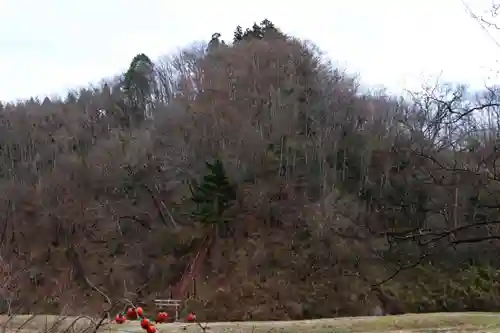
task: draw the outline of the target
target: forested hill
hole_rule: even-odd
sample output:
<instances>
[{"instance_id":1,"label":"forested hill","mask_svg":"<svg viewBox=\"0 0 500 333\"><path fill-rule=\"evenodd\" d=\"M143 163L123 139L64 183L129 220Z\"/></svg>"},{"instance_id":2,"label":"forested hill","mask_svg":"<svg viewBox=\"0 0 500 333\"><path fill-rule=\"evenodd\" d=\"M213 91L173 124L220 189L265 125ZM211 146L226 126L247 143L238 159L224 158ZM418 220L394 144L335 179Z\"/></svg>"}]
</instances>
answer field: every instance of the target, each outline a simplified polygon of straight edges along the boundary
<instances>
[{"instance_id":1,"label":"forested hill","mask_svg":"<svg viewBox=\"0 0 500 333\"><path fill-rule=\"evenodd\" d=\"M173 294L188 301L185 308L196 309L199 319L277 319L431 311L500 310L499 268L500 170L497 164L500 111L499 91L494 87L472 96L462 86L437 86L414 93L411 100L386 96L380 92L361 93L357 80L334 68L312 44L284 34L268 20L247 29L237 27L232 42L215 33L206 45L196 45L157 62L140 53L131 62L129 70L97 88L84 89L59 100L33 100L0 106L0 249L1 299L4 312L8 304L22 312L99 312L108 300L127 299L148 304L156 297Z\"/></svg>"}]
</instances>

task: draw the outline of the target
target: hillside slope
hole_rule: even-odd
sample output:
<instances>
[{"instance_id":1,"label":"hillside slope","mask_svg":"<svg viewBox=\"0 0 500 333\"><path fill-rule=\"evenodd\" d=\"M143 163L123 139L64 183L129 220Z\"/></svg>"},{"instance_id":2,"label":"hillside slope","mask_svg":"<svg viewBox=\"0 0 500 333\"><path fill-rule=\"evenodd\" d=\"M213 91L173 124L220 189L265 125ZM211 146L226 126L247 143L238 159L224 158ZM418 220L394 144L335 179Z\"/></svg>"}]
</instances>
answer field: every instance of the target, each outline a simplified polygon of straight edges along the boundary
<instances>
[{"instance_id":1,"label":"hillside slope","mask_svg":"<svg viewBox=\"0 0 500 333\"><path fill-rule=\"evenodd\" d=\"M206 320L235 320L292 319L432 311L500 311L499 213L500 201L497 139L500 128L497 96L494 89L470 99L463 87L427 90L408 101L376 93L362 93L356 80L333 67L312 45L285 35L268 20L245 31L237 29L232 43L224 43L216 33L206 47L190 48L168 61L155 63L143 54L135 56L127 73L99 87L69 94L65 100L32 100L3 106L0 115L0 275L0 310L7 311L9 306L22 312L60 313L100 313L109 301L125 299L150 305L154 297L184 296L187 309L195 309ZM199 263L190 267L207 237L210 244ZM190 281L178 289L182 276L196 277L196 298ZM488 117L475 117L477 110L488 113Z\"/></svg>"}]
</instances>

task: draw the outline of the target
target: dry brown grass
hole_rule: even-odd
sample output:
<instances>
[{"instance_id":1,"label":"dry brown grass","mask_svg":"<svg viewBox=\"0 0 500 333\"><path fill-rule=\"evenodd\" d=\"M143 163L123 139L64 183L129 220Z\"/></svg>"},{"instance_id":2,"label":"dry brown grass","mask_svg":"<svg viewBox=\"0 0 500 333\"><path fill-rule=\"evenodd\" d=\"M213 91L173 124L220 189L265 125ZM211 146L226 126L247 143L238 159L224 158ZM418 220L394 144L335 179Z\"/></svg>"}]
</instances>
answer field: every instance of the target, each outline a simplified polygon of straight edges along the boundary
<instances>
[{"instance_id":1,"label":"dry brown grass","mask_svg":"<svg viewBox=\"0 0 500 333\"><path fill-rule=\"evenodd\" d=\"M294 321L236 322L219 322L209 323L206 332L221 333L229 332L248 333L291 332L315 332L319 333L336 332L463 332L500 332L500 314L494 313L445 313L423 314L411 314L396 316L374 317L355 317ZM36 332L47 331L46 327L58 327L63 330L71 325L77 317L38 316L24 325L30 316L16 316L7 326L9 332ZM186 332L190 333L203 332L199 325L179 323L157 325L159 332L177 333ZM143 332L137 322L128 322L122 325L112 324L103 326L101 332ZM93 323L89 320L79 320L73 331L81 331ZM3 316L0 321L3 327L7 319Z\"/></svg>"}]
</instances>

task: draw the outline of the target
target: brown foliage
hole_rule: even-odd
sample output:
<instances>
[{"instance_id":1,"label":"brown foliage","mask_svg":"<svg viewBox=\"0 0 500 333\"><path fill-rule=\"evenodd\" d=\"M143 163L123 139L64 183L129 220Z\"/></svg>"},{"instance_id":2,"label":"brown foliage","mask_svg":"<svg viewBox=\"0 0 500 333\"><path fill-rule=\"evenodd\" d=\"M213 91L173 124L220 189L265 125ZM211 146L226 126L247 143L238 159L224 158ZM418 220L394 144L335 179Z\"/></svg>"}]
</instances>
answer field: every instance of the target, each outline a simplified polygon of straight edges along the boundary
<instances>
[{"instance_id":1,"label":"brown foliage","mask_svg":"<svg viewBox=\"0 0 500 333\"><path fill-rule=\"evenodd\" d=\"M11 300L25 310L57 311L70 302L77 311L96 313L105 301L103 293L114 299L150 301L158 295L167 296L192 258L205 232L189 215L191 207L187 182L202 176L205 160L222 159L230 179L238 184L238 199L229 212L233 237L218 239L211 249L198 282L198 300L189 306L205 308L200 314L208 319L273 319L370 314L379 304L392 313L414 308L415 298L395 299L396 295L405 295L398 286L411 278L411 273L397 274L431 260L431 264L452 263L454 268L480 259L497 268L497 262L483 253L497 248L498 230L498 208L496 139L498 114L495 90L471 100L463 90L429 90L409 101L399 101L382 94L361 94L355 80L332 68L312 46L290 38L245 41L209 51L195 47L163 61L156 68L157 91L153 118L136 127L122 126L127 111L115 82L69 96L65 101L32 101L6 106L0 115L0 222L2 276L18 272L29 272L15 281L23 286ZM488 113L487 122L473 115L480 111ZM380 288L381 281L388 281L389 288ZM29 297L39 300L35 305L26 301Z\"/></svg>"}]
</instances>

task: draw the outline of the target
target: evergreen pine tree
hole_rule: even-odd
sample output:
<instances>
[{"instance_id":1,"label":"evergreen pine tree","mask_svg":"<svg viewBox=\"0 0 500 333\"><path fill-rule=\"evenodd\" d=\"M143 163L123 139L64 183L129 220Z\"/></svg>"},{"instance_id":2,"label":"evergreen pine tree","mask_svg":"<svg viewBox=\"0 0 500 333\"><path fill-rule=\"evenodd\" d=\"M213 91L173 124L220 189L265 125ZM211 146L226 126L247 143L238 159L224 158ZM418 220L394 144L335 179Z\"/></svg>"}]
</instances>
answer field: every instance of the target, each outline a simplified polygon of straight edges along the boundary
<instances>
[{"instance_id":1,"label":"evergreen pine tree","mask_svg":"<svg viewBox=\"0 0 500 333\"><path fill-rule=\"evenodd\" d=\"M263 32L261 26L260 26L256 23L254 23L252 27L251 34L253 38L258 39L262 39L263 37Z\"/></svg>"},{"instance_id":2,"label":"evergreen pine tree","mask_svg":"<svg viewBox=\"0 0 500 333\"><path fill-rule=\"evenodd\" d=\"M236 28L235 33L234 31L233 43L236 43L243 40L243 32L242 27L238 25Z\"/></svg>"},{"instance_id":3,"label":"evergreen pine tree","mask_svg":"<svg viewBox=\"0 0 500 333\"><path fill-rule=\"evenodd\" d=\"M203 223L216 225L219 232L223 232L227 230L227 221L222 214L231 206L236 197L235 186L230 183L225 171L223 164L219 159L213 163L206 162L206 173L200 183L192 182L190 186L191 200L196 206L191 215L199 221Z\"/></svg>"},{"instance_id":4,"label":"evergreen pine tree","mask_svg":"<svg viewBox=\"0 0 500 333\"><path fill-rule=\"evenodd\" d=\"M123 91L126 97L126 104L128 108L129 126L133 124L140 124L145 119L148 109L150 109L152 105L152 93L154 90L154 82L153 78L154 72L154 64L147 55L141 53L134 57L128 69L124 74L122 85Z\"/></svg>"},{"instance_id":5,"label":"evergreen pine tree","mask_svg":"<svg viewBox=\"0 0 500 333\"><path fill-rule=\"evenodd\" d=\"M233 41L235 43L242 40L260 39L269 38L277 38L285 40L287 39L287 36L281 31L268 19L264 19L260 24L254 23L251 28L247 28L243 34L241 26L238 26L235 31Z\"/></svg>"}]
</instances>

